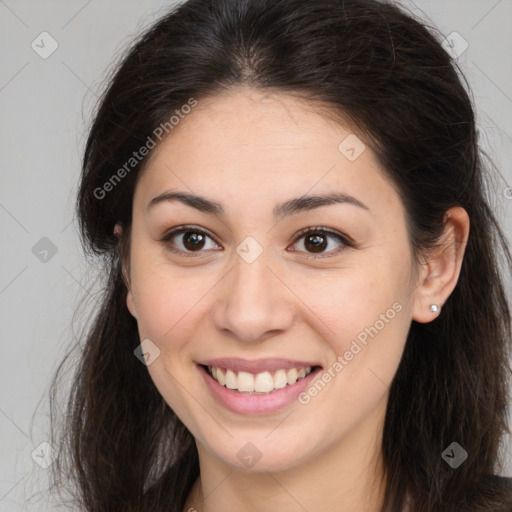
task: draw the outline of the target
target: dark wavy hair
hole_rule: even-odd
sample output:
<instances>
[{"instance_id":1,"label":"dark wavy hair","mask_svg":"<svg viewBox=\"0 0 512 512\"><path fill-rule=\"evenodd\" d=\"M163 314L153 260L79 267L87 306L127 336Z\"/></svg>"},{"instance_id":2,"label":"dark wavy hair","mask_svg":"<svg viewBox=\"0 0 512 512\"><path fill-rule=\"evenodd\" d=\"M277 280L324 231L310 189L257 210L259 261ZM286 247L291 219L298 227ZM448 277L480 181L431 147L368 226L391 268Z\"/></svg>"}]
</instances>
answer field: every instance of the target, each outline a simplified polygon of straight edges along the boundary
<instances>
[{"instance_id":1,"label":"dark wavy hair","mask_svg":"<svg viewBox=\"0 0 512 512\"><path fill-rule=\"evenodd\" d=\"M79 356L67 402L67 414L60 422L52 407L52 441L60 453L52 469L53 486L60 487L63 474L70 478L73 498L83 510L93 512L180 511L199 472L198 456L193 436L165 402L133 350L140 344L136 322L127 309L122 267L128 256L134 187L148 157L142 159L100 199L98 192L160 125L192 97L198 101L243 86L294 95L329 106L331 113L350 120L373 152L404 203L410 243L418 263L425 252L439 244L445 213L452 206L462 206L470 216L471 228L458 282L437 319L425 324L412 321L401 362L391 385L382 441L382 455L385 468L385 502L382 512L399 512L410 495L410 512L470 511L511 511L512 492L492 477L502 472L501 440L508 431L508 381L510 373L511 313L502 273L512 271L512 257L487 195L483 154L479 147L475 116L465 76L441 44L441 35L403 7L382 0L190 0L173 8L137 38L115 66L95 113L85 149L76 207L85 254L100 262L104 281L95 316L79 337ZM442 451L456 440L470 455L456 471L441 458ZM54 401L60 374L68 353L52 380L51 394ZM121 241L113 234L116 222L124 226Z\"/></svg>"}]
</instances>

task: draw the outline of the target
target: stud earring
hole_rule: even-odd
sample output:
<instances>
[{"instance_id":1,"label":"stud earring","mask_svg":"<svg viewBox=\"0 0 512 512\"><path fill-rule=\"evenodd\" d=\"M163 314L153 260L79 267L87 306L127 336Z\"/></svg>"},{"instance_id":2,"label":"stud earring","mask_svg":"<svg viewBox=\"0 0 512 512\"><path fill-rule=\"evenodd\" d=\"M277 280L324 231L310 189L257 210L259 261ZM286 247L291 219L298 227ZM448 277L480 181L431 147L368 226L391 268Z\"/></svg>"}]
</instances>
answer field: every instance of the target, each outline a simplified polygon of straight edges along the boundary
<instances>
[{"instance_id":1,"label":"stud earring","mask_svg":"<svg viewBox=\"0 0 512 512\"><path fill-rule=\"evenodd\" d=\"M439 310L439 306L435 304L431 304L433 305L430 305L430 311L433 312L437 312Z\"/></svg>"}]
</instances>

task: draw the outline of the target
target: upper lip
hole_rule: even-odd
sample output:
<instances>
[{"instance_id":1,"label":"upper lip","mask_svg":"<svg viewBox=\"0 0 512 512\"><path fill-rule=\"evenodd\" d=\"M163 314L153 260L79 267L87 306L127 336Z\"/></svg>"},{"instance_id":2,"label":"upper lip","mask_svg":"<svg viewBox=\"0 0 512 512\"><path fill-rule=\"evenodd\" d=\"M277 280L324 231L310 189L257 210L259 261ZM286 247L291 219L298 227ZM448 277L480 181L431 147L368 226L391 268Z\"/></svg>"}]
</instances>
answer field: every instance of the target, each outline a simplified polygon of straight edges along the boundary
<instances>
[{"instance_id":1,"label":"upper lip","mask_svg":"<svg viewBox=\"0 0 512 512\"><path fill-rule=\"evenodd\" d=\"M244 371L250 373L262 373L266 371L275 371L280 369L303 368L318 366L320 366L318 363L309 361L302 361L280 358L269 358L254 360L249 360L241 358L217 358L199 362L198 364L215 367L226 368L236 372Z\"/></svg>"}]
</instances>

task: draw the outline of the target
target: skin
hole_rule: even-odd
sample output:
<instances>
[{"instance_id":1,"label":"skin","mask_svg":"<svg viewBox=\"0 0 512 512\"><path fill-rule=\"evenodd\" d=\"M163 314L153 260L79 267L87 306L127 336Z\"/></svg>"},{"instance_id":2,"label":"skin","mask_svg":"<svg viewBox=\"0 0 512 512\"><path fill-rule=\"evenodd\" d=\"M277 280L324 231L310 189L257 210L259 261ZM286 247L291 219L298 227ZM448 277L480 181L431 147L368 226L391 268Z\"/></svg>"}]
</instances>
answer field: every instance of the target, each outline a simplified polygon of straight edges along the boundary
<instances>
[{"instance_id":1,"label":"skin","mask_svg":"<svg viewBox=\"0 0 512 512\"><path fill-rule=\"evenodd\" d=\"M412 319L428 323L441 313L428 310L431 303L442 306L456 285L469 231L469 218L461 207L448 211L443 244L416 266L412 257L402 202L368 147L352 162L338 150L338 145L353 131L323 116L318 106L282 93L264 93L243 87L202 101L153 151L134 192L130 255L124 271L129 291L126 304L137 321L141 340L149 338L161 353L147 368L158 390L194 436L200 458L200 476L189 495L184 511L279 510L283 512L339 510L366 512L379 510L383 499L383 467L379 461L381 436L390 383L397 369ZM250 417L227 411L213 399L198 371L195 362L216 357L240 357L251 359L278 357L317 361L326 369L345 353L361 331L372 325L395 303L401 304L401 310L306 406L297 402L276 413ZM321 194L335 191L352 195L365 204L370 211L348 204L334 204L290 215L276 223L271 214L275 204L306 194ZM151 199L169 190L202 195L225 206L226 217L201 212L174 200L146 208ZM165 244L158 241L172 228L190 224L212 235L191 258L171 252L168 247L184 250L193 244L181 233ZM352 238L356 246L345 246L337 237L329 237L319 259L305 237L297 238L299 230L318 225ZM261 255L248 264L235 249L249 235L264 249ZM251 469L244 466L236 454L249 441L263 454Z\"/></svg>"}]
</instances>

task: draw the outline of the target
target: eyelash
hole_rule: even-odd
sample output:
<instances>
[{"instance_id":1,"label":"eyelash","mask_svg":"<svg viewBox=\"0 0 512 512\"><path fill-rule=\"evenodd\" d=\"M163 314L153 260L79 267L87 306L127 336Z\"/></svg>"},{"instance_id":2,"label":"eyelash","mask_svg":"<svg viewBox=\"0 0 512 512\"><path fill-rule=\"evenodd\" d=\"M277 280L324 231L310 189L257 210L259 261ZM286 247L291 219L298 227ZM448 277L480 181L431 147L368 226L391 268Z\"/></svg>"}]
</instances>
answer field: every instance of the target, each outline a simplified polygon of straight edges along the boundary
<instances>
[{"instance_id":1,"label":"eyelash","mask_svg":"<svg viewBox=\"0 0 512 512\"><path fill-rule=\"evenodd\" d=\"M318 226L311 226L300 231L296 236L294 240L293 245L299 241L300 239L309 234L319 234L328 235L336 238L343 243L343 247L327 253L320 253L320 255L316 255L313 253L309 253L307 259L318 259L337 255L348 248L354 247L354 243L352 242L346 237L334 231ZM169 242L173 237L188 232L192 232L196 234L204 235L213 240L213 238L207 232L192 225L188 225L174 229L166 233L159 241L170 251L188 257L199 257L202 251L197 251L196 255L194 251L184 251L170 247ZM294 252L301 252L299 251L291 251Z\"/></svg>"}]
</instances>

